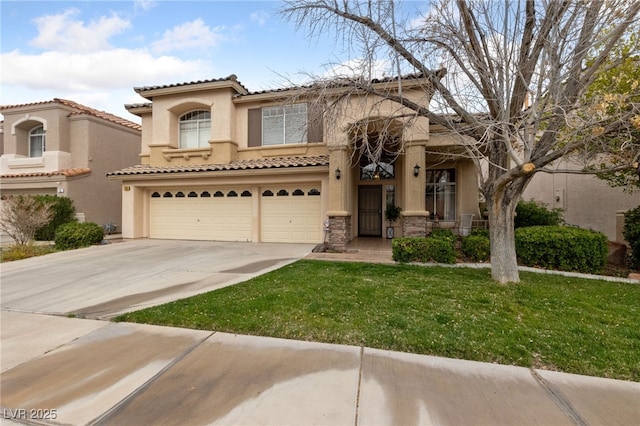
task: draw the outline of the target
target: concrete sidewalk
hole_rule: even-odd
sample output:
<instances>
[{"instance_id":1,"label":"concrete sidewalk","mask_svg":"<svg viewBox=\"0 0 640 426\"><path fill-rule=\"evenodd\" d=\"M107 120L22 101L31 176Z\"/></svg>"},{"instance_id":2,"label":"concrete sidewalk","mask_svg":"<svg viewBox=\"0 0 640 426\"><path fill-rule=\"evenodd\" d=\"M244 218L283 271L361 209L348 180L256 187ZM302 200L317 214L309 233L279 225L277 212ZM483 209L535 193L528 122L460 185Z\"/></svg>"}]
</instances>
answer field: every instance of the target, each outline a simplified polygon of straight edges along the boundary
<instances>
[{"instance_id":1,"label":"concrete sidewalk","mask_svg":"<svg viewBox=\"0 0 640 426\"><path fill-rule=\"evenodd\" d=\"M516 367L377 350L373 349L124 323L115 323L6 311L2 311L2 348L1 379L3 424L19 424L31 421L36 424L176 425L226 424L241 425L402 425L425 424L466 425L633 425L640 419L640 383L603 379Z\"/></svg>"}]
</instances>

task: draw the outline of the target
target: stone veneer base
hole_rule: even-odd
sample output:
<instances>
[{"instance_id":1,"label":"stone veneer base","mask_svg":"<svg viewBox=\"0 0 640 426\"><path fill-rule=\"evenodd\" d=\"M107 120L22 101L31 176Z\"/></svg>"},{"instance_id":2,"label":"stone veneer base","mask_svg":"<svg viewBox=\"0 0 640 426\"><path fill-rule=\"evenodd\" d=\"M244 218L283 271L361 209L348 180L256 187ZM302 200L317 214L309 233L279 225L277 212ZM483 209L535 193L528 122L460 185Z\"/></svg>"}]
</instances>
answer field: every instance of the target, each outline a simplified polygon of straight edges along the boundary
<instances>
[{"instance_id":1,"label":"stone veneer base","mask_svg":"<svg viewBox=\"0 0 640 426\"><path fill-rule=\"evenodd\" d=\"M334 251L342 252L346 250L347 243L350 241L351 229L351 216L329 216L329 231L327 249Z\"/></svg>"}]
</instances>

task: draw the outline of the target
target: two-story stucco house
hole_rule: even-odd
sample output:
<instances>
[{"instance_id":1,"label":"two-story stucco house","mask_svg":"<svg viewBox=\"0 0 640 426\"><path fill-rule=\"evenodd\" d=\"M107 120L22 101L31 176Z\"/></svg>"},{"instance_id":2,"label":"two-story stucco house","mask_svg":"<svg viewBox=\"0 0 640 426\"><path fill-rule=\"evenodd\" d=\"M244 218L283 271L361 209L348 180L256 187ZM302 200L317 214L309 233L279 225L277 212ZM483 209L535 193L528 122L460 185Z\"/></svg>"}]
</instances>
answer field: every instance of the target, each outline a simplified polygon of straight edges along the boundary
<instances>
[{"instance_id":1,"label":"two-story stucco house","mask_svg":"<svg viewBox=\"0 0 640 426\"><path fill-rule=\"evenodd\" d=\"M472 214L479 218L477 177L473 164L467 160L448 160L438 153L456 150L456 139L440 129L430 129L427 119L408 115L395 104L364 94L339 100L345 89L338 86L324 94L322 103L302 87L250 93L233 75L227 78L139 88L134 90L151 102L126 106L128 110L142 118L141 164L109 173L109 178L121 181L123 200L123 237L128 238L154 238L232 241L326 243L339 251L355 237L387 237L387 226L392 225L395 235L425 235L431 224L454 226L463 214ZM420 76L409 76L402 80L403 95L428 107L431 95ZM402 207L402 217L391 225L385 220L384 213L389 203ZM378 161L371 161L355 152L370 145L384 150ZM334 100L343 103L338 114L323 114L323 105ZM386 79L375 82L383 90L397 90L397 79Z\"/></svg>"},{"instance_id":2,"label":"two-story stucco house","mask_svg":"<svg viewBox=\"0 0 640 426\"><path fill-rule=\"evenodd\" d=\"M122 199L120 185L106 178L106 174L110 171L139 163L139 151L141 136L141 126L131 121L67 100L57 98L50 101L16 105L0 106L0 112L4 117L2 136L3 151L0 160L0 189L2 197L21 194L57 195L72 198L79 219L94 222L100 225L112 223L120 228Z\"/></svg>"}]
</instances>

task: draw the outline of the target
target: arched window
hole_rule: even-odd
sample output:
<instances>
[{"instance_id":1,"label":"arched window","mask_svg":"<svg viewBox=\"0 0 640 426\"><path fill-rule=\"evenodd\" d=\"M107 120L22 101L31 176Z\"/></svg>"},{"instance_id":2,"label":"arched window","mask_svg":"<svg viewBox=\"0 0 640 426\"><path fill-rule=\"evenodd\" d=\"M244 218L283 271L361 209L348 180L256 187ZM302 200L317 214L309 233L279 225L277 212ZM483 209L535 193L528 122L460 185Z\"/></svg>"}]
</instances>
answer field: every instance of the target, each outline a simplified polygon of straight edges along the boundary
<instances>
[{"instance_id":1,"label":"arched window","mask_svg":"<svg viewBox=\"0 0 640 426\"><path fill-rule=\"evenodd\" d=\"M179 120L179 132L180 148L189 148L208 147L208 141L210 137L211 129L211 115L210 111L200 110L189 112L181 116Z\"/></svg>"},{"instance_id":2,"label":"arched window","mask_svg":"<svg viewBox=\"0 0 640 426\"><path fill-rule=\"evenodd\" d=\"M29 133L29 157L42 157L45 150L45 132L43 126L39 126L32 129Z\"/></svg>"}]
</instances>

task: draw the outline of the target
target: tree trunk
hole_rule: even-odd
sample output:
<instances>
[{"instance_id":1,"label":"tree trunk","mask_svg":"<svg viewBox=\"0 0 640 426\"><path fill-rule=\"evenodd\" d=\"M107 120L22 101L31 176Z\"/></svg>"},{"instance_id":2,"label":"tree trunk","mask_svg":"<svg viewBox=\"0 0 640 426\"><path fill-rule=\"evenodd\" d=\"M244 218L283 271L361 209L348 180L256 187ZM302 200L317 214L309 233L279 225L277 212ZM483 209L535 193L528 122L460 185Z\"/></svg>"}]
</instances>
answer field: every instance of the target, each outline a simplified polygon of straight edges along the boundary
<instances>
[{"instance_id":1,"label":"tree trunk","mask_svg":"<svg viewBox=\"0 0 640 426\"><path fill-rule=\"evenodd\" d=\"M487 197L488 205L488 214L490 233L491 266L492 278L502 284L511 283L516 283L520 281L515 247L514 230L514 218L515 210L519 197L511 197L505 193L508 192L504 189L493 193Z\"/></svg>"}]
</instances>

